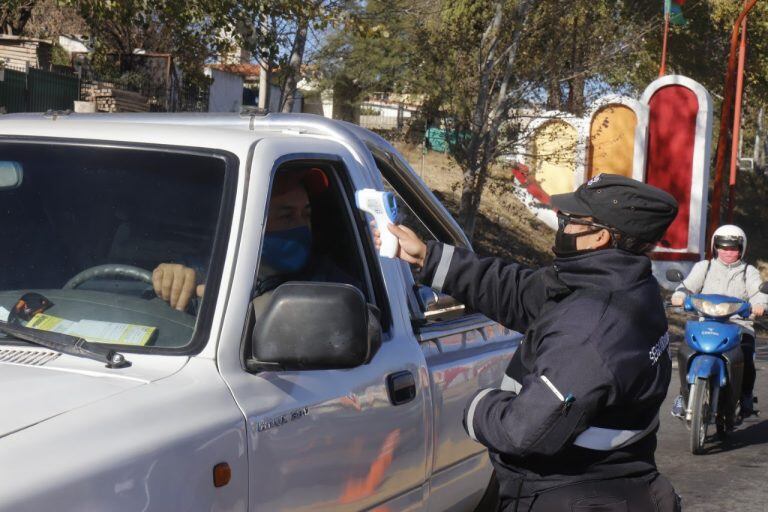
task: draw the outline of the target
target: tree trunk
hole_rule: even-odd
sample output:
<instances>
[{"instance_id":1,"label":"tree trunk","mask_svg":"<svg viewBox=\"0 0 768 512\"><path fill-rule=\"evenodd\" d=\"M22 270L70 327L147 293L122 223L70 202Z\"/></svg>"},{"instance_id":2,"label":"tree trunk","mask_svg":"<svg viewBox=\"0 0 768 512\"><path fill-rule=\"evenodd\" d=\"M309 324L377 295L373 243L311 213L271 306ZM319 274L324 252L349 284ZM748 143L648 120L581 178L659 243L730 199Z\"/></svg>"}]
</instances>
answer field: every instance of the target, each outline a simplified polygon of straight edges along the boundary
<instances>
[{"instance_id":1,"label":"tree trunk","mask_svg":"<svg viewBox=\"0 0 768 512\"><path fill-rule=\"evenodd\" d=\"M297 88L298 79L301 73L301 69L306 43L308 31L308 19L304 18L299 21L293 45L286 77L282 92L282 112L292 112L294 105L294 98Z\"/></svg>"},{"instance_id":2,"label":"tree trunk","mask_svg":"<svg viewBox=\"0 0 768 512\"><path fill-rule=\"evenodd\" d=\"M560 83L557 78L553 78L549 81L548 88L548 93L546 106L548 110L561 110L562 107Z\"/></svg>"},{"instance_id":3,"label":"tree trunk","mask_svg":"<svg viewBox=\"0 0 768 512\"><path fill-rule=\"evenodd\" d=\"M583 74L579 73L568 81L569 89L567 107L568 112L580 117L584 111L584 99L585 77Z\"/></svg>"},{"instance_id":4,"label":"tree trunk","mask_svg":"<svg viewBox=\"0 0 768 512\"><path fill-rule=\"evenodd\" d=\"M475 178L477 174L477 169L469 168L464 170L463 176L462 191L460 202L459 217L459 221L467 237L471 240L473 239L477 213L477 209L473 207L475 198L476 182Z\"/></svg>"},{"instance_id":5,"label":"tree trunk","mask_svg":"<svg viewBox=\"0 0 768 512\"><path fill-rule=\"evenodd\" d=\"M568 81L567 111L577 116L581 116L584 109L584 97L585 77L582 67L583 53L579 45L580 44L585 32L580 24L579 18L577 15L574 19L571 36L572 36L572 45L569 72L571 77Z\"/></svg>"},{"instance_id":6,"label":"tree trunk","mask_svg":"<svg viewBox=\"0 0 768 512\"><path fill-rule=\"evenodd\" d=\"M765 155L765 149L761 141L764 130L763 121L764 111L764 107L760 107L757 118L753 151L753 157L755 169L763 169L765 165L764 159Z\"/></svg>"},{"instance_id":7,"label":"tree trunk","mask_svg":"<svg viewBox=\"0 0 768 512\"><path fill-rule=\"evenodd\" d=\"M498 48L500 31L502 26L502 3L497 1L495 15L483 36L478 60L480 75L477 99L471 121L471 138L462 157L462 166L464 170L459 215L459 221L469 239L473 239L477 215L489 168L497 156L499 130L503 123L509 120L510 98L515 97L517 93L510 89L522 32L519 28L515 31L511 43L502 51ZM518 2L516 20L522 27L532 8L533 0ZM503 71L493 79L494 67L500 65L505 66ZM499 88L494 92L492 84L501 75ZM498 59L497 54L506 55L506 59ZM461 132L457 131L457 140L461 142Z\"/></svg>"},{"instance_id":8,"label":"tree trunk","mask_svg":"<svg viewBox=\"0 0 768 512\"><path fill-rule=\"evenodd\" d=\"M23 35L24 30L32 15L32 10L36 3L36 0L29 0L11 10L9 7L0 7L0 34L9 35Z\"/></svg>"},{"instance_id":9,"label":"tree trunk","mask_svg":"<svg viewBox=\"0 0 768 512\"><path fill-rule=\"evenodd\" d=\"M469 142L465 147L462 143L462 137L461 128L457 126L455 139L463 154L462 158L464 162L464 173L459 213L460 222L468 238L472 239L477 211L475 204L476 190L478 179L480 148L488 129L489 106L492 98L492 76L503 18L503 6L501 1L496 1L494 16L483 34L477 63L479 74L478 93L470 123L471 133Z\"/></svg>"}]
</instances>

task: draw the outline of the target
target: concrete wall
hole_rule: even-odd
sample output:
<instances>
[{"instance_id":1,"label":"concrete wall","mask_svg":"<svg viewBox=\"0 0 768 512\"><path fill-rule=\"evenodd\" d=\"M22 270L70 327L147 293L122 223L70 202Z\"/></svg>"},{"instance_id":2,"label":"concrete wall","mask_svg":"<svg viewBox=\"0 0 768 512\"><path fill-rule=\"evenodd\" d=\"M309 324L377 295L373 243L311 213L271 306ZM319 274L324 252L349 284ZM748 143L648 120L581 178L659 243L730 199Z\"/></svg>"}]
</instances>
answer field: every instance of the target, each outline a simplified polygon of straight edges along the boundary
<instances>
[{"instance_id":1,"label":"concrete wall","mask_svg":"<svg viewBox=\"0 0 768 512\"><path fill-rule=\"evenodd\" d=\"M239 112L242 106L243 86L243 81L242 76L214 69L210 69L213 82L210 88L209 103L209 112Z\"/></svg>"}]
</instances>

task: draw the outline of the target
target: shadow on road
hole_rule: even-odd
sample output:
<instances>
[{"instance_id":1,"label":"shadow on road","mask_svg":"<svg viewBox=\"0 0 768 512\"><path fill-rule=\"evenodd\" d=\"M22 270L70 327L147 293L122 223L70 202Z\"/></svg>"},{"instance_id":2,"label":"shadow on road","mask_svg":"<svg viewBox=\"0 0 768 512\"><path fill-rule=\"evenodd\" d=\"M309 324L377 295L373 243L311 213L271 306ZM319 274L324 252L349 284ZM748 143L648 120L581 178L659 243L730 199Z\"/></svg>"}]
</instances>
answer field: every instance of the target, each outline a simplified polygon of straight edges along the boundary
<instances>
[{"instance_id":1,"label":"shadow on road","mask_svg":"<svg viewBox=\"0 0 768 512\"><path fill-rule=\"evenodd\" d=\"M704 450L706 454L722 453L736 450L747 447L760 445L768 443L768 419L763 419L753 417L748 419L734 431L729 433L724 442L716 441L714 436L707 441L715 443Z\"/></svg>"}]
</instances>

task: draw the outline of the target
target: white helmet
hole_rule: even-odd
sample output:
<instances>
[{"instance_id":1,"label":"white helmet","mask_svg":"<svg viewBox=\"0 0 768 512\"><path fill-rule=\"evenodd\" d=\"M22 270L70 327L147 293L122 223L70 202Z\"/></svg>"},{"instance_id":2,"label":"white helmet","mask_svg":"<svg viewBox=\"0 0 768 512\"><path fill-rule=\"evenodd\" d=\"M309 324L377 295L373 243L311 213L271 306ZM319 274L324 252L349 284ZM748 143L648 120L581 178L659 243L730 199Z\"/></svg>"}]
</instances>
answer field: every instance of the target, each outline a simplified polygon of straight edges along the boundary
<instances>
[{"instance_id":1,"label":"white helmet","mask_svg":"<svg viewBox=\"0 0 768 512\"><path fill-rule=\"evenodd\" d=\"M747 246L747 238L745 232L737 226L733 225L724 225L720 227L713 233L711 241L711 248L713 256L717 256L716 245L722 245L734 247L739 247L741 252L740 257L743 259L745 255Z\"/></svg>"}]
</instances>

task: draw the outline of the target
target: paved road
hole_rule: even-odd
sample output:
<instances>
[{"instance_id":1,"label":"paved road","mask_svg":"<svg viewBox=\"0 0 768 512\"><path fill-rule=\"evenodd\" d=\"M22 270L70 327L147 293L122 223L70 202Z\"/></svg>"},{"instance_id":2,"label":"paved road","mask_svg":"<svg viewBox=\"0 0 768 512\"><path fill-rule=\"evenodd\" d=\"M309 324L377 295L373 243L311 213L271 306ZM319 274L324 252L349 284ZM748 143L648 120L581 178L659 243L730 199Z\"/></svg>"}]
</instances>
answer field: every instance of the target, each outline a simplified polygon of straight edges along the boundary
<instances>
[{"instance_id":1,"label":"paved road","mask_svg":"<svg viewBox=\"0 0 768 512\"><path fill-rule=\"evenodd\" d=\"M714 441L708 454L694 456L689 452L689 432L681 422L669 414L673 399L678 393L679 385L676 372L661 414L661 428L657 453L657 462L660 469L672 482L683 499L685 511L706 512L768 512L768 340L762 338L758 343L756 395L763 401L756 406L764 411L762 416L749 418L729 436L729 440L723 445Z\"/></svg>"}]
</instances>

